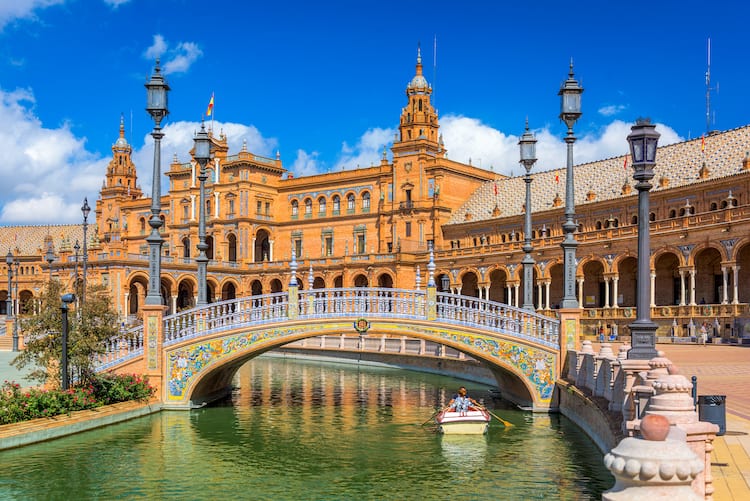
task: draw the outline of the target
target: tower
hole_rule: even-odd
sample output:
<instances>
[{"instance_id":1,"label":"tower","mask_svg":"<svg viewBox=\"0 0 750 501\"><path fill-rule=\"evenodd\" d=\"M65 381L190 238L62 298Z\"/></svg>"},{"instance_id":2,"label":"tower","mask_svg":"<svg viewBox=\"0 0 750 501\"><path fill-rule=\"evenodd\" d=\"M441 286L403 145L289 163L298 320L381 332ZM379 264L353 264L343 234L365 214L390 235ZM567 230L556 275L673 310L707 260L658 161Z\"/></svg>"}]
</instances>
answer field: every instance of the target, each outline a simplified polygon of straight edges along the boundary
<instances>
[{"instance_id":1,"label":"tower","mask_svg":"<svg viewBox=\"0 0 750 501\"><path fill-rule=\"evenodd\" d=\"M137 184L137 175L135 166L131 160L132 148L125 138L124 121L124 117L121 116L119 132L119 137L112 147L113 155L112 159L108 164L106 176L101 191L101 198L105 199L107 198L124 197L128 199L136 199L141 197L142 193L140 188Z\"/></svg>"},{"instance_id":2,"label":"tower","mask_svg":"<svg viewBox=\"0 0 750 501\"><path fill-rule=\"evenodd\" d=\"M442 157L446 153L440 144L438 118L437 112L431 103L432 89L423 75L421 49L418 48L416 67L416 73L407 86L406 93L408 100L407 104L402 110L399 128L399 136L395 139L392 149L395 158L417 152Z\"/></svg>"}]
</instances>

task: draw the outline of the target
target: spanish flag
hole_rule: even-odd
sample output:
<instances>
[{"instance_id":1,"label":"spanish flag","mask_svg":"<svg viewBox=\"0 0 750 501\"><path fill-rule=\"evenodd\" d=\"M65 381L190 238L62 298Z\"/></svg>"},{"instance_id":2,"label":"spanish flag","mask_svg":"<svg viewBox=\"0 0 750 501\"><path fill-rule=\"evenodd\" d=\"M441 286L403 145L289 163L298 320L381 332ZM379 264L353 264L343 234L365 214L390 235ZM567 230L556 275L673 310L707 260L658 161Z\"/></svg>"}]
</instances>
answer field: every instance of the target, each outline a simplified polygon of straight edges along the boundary
<instances>
[{"instance_id":1,"label":"spanish flag","mask_svg":"<svg viewBox=\"0 0 750 501\"><path fill-rule=\"evenodd\" d=\"M210 117L212 114L213 109L214 105L214 95L213 92L207 108L206 115L208 117Z\"/></svg>"}]
</instances>

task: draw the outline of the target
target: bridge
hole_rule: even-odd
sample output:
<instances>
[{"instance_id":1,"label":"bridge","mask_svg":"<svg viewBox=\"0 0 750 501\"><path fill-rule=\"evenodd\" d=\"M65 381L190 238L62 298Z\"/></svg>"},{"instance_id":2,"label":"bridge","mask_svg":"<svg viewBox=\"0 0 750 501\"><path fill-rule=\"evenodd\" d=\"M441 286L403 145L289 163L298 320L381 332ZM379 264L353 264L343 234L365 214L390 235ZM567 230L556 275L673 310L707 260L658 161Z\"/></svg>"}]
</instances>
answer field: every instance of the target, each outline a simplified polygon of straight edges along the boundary
<instances>
[{"instance_id":1,"label":"bridge","mask_svg":"<svg viewBox=\"0 0 750 501\"><path fill-rule=\"evenodd\" d=\"M156 387L164 408L187 409L200 405L226 392L237 369L251 358L283 345L311 337L357 333L364 338L373 335L416 338L445 345L466 354L479 361L492 371L504 396L521 405L542 411L551 408L554 384L561 372L560 321L534 312L483 299L438 292L433 285L424 290L410 290L386 288L347 288L299 290L296 284L291 284L288 291L233 299L198 307L163 317L164 307L144 305L144 324L129 330L108 341L98 364L98 370L147 374Z\"/></svg>"}]
</instances>

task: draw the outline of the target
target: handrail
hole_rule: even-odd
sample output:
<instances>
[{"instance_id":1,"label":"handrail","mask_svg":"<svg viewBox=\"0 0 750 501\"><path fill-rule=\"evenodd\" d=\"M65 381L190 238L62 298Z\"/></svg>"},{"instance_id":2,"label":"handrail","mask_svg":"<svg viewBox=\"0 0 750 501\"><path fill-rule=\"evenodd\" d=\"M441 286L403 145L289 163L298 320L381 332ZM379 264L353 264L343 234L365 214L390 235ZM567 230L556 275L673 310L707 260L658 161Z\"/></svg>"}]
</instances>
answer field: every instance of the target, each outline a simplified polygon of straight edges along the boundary
<instances>
[{"instance_id":1,"label":"handrail","mask_svg":"<svg viewBox=\"0 0 750 501\"><path fill-rule=\"evenodd\" d=\"M425 321L431 318L427 291L386 288L356 288L315 289L299 291L296 300L290 303L288 291L226 300L172 314L163 319L164 346L203 336L240 328L247 328L293 320L316 320L336 318L399 319ZM437 291L435 295L434 322L475 328L492 334L505 335L557 349L559 345L560 321L538 313L488 300ZM143 353L143 328L139 325L105 343L105 353L102 357L100 370ZM290 311L290 304L295 305L296 311Z\"/></svg>"}]
</instances>

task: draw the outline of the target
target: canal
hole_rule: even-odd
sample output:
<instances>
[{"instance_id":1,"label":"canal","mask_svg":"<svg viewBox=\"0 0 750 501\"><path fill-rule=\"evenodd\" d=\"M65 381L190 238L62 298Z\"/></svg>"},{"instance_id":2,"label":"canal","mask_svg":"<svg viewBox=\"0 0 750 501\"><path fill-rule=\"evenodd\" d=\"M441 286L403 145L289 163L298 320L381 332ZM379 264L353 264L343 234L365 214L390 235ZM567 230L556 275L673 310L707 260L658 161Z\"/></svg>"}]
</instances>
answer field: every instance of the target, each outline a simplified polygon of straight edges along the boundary
<instances>
[{"instance_id":1,"label":"canal","mask_svg":"<svg viewBox=\"0 0 750 501\"><path fill-rule=\"evenodd\" d=\"M565 500L596 499L615 482L602 463L602 456L584 433L563 416L523 412L494 397L489 387L435 375L392 369L261 357L243 366L237 375L238 388L227 402L189 412L165 412L61 439L0 453L0 499L36 500L101 499L148 499L357 500L361 499L414 500L446 499ZM444 405L459 385L466 385L471 395L515 426L506 429L494 419L486 436L439 436L430 424L422 425L439 405Z\"/></svg>"}]
</instances>

